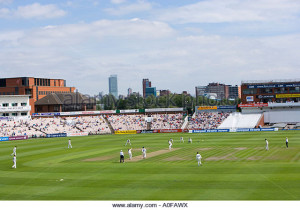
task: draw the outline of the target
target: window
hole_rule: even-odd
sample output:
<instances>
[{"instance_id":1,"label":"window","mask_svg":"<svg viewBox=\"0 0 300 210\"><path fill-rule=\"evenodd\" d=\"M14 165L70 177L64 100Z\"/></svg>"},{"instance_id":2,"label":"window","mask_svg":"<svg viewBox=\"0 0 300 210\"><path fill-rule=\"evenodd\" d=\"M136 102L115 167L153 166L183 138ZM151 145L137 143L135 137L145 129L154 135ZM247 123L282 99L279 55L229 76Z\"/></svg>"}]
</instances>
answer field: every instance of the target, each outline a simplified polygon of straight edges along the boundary
<instances>
[{"instance_id":1,"label":"window","mask_svg":"<svg viewBox=\"0 0 300 210\"><path fill-rule=\"evenodd\" d=\"M299 93L300 91L300 87L292 87L288 90L290 90L290 93Z\"/></svg>"},{"instance_id":2,"label":"window","mask_svg":"<svg viewBox=\"0 0 300 210\"><path fill-rule=\"evenodd\" d=\"M18 106L18 103L12 103L11 105L14 107Z\"/></svg>"},{"instance_id":3,"label":"window","mask_svg":"<svg viewBox=\"0 0 300 210\"><path fill-rule=\"evenodd\" d=\"M2 116L9 116L9 113L3 113Z\"/></svg>"},{"instance_id":4,"label":"window","mask_svg":"<svg viewBox=\"0 0 300 210\"><path fill-rule=\"evenodd\" d=\"M273 90L270 88L261 88L260 91L260 93L264 94L265 93L273 93Z\"/></svg>"},{"instance_id":5,"label":"window","mask_svg":"<svg viewBox=\"0 0 300 210\"><path fill-rule=\"evenodd\" d=\"M272 99L268 98L270 99L262 99L259 101L265 103L272 102Z\"/></svg>"},{"instance_id":6,"label":"window","mask_svg":"<svg viewBox=\"0 0 300 210\"><path fill-rule=\"evenodd\" d=\"M4 107L8 107L10 105L7 103L3 103L2 106Z\"/></svg>"},{"instance_id":7,"label":"window","mask_svg":"<svg viewBox=\"0 0 300 210\"><path fill-rule=\"evenodd\" d=\"M12 116L18 116L18 114L16 113L12 113Z\"/></svg>"},{"instance_id":8,"label":"window","mask_svg":"<svg viewBox=\"0 0 300 210\"><path fill-rule=\"evenodd\" d=\"M25 89L25 94L27 95L31 95L31 89Z\"/></svg>"},{"instance_id":9,"label":"window","mask_svg":"<svg viewBox=\"0 0 300 210\"><path fill-rule=\"evenodd\" d=\"M60 106L54 106L54 112L59 112L60 110Z\"/></svg>"},{"instance_id":10,"label":"window","mask_svg":"<svg viewBox=\"0 0 300 210\"><path fill-rule=\"evenodd\" d=\"M26 112L22 112L21 115L22 116L27 116L27 113Z\"/></svg>"},{"instance_id":11,"label":"window","mask_svg":"<svg viewBox=\"0 0 300 210\"><path fill-rule=\"evenodd\" d=\"M283 88L285 87L281 88L275 88L274 91L276 93L287 93L288 92L287 88Z\"/></svg>"},{"instance_id":12,"label":"window","mask_svg":"<svg viewBox=\"0 0 300 210\"><path fill-rule=\"evenodd\" d=\"M0 87L6 87L6 79L0 79Z\"/></svg>"},{"instance_id":13,"label":"window","mask_svg":"<svg viewBox=\"0 0 300 210\"><path fill-rule=\"evenodd\" d=\"M28 86L29 85L29 81L28 77L23 77L22 80L22 86Z\"/></svg>"},{"instance_id":14,"label":"window","mask_svg":"<svg viewBox=\"0 0 300 210\"><path fill-rule=\"evenodd\" d=\"M27 103L21 103L21 106L27 106Z\"/></svg>"},{"instance_id":15,"label":"window","mask_svg":"<svg viewBox=\"0 0 300 210\"><path fill-rule=\"evenodd\" d=\"M244 89L243 92L243 94L257 94L257 89Z\"/></svg>"}]
</instances>

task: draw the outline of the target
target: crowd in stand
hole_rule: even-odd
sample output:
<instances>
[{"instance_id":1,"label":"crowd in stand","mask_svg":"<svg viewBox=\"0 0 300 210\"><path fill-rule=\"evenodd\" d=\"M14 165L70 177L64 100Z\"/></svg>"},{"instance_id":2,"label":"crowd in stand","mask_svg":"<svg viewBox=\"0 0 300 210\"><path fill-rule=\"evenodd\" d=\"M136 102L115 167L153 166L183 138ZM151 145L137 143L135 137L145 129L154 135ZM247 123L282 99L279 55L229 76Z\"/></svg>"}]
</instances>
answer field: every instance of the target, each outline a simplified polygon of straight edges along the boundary
<instances>
[{"instance_id":1,"label":"crowd in stand","mask_svg":"<svg viewBox=\"0 0 300 210\"><path fill-rule=\"evenodd\" d=\"M10 120L9 121L5 120L1 120L0 123L0 137L11 136L20 136L24 135L33 136L42 136L43 134L43 133L39 131L39 127L35 125L33 121L27 120L16 121Z\"/></svg>"},{"instance_id":2,"label":"crowd in stand","mask_svg":"<svg viewBox=\"0 0 300 210\"><path fill-rule=\"evenodd\" d=\"M40 117L24 120L15 121L11 120L0 120L0 137L11 136L24 136L26 135L30 137L44 137L48 134L67 133L71 133L75 134L85 132L89 134L107 134L112 133L113 130L126 130L169 129L180 129L183 123L183 116L180 112L179 114L159 114L145 115L141 114L133 115L111 115L105 116L101 115L97 116L85 116L67 117L57 116L49 118L45 117Z\"/></svg>"},{"instance_id":3,"label":"crowd in stand","mask_svg":"<svg viewBox=\"0 0 300 210\"><path fill-rule=\"evenodd\" d=\"M15 121L11 120L7 121L7 120L0 121L0 137L11 136L22 136L26 135L30 137L44 137L48 134L65 133L76 133L87 132L90 134L100 134L111 133L108 125L102 116L83 116L81 117L70 117L64 118L60 117L48 118L32 118L34 119Z\"/></svg>"},{"instance_id":4,"label":"crowd in stand","mask_svg":"<svg viewBox=\"0 0 300 210\"><path fill-rule=\"evenodd\" d=\"M34 119L35 125L35 126L39 127L39 130L44 133L46 134L63 133L76 133L80 132L75 126L69 125L67 124L63 118L59 117L55 117L53 118L40 118Z\"/></svg>"},{"instance_id":5,"label":"crowd in stand","mask_svg":"<svg viewBox=\"0 0 300 210\"><path fill-rule=\"evenodd\" d=\"M180 112L179 114L155 114L150 116L153 118L151 126L151 129L180 129L183 123L183 116Z\"/></svg>"},{"instance_id":6,"label":"crowd in stand","mask_svg":"<svg viewBox=\"0 0 300 210\"><path fill-rule=\"evenodd\" d=\"M67 117L66 120L66 124L69 125L73 126L80 131L84 132L88 132L90 134L106 134L111 133L110 129L104 118L100 115L101 116L94 116L74 117Z\"/></svg>"},{"instance_id":7,"label":"crowd in stand","mask_svg":"<svg viewBox=\"0 0 300 210\"><path fill-rule=\"evenodd\" d=\"M199 113L195 115L195 117L190 120L192 121L189 121L188 129L217 129L220 124L231 114L229 113L219 113L215 112L209 113L202 112L204 113Z\"/></svg>"},{"instance_id":8,"label":"crowd in stand","mask_svg":"<svg viewBox=\"0 0 300 210\"><path fill-rule=\"evenodd\" d=\"M143 130L147 129L147 123L145 120L145 116L143 115L108 115L107 118L109 122L112 126L115 131L118 130Z\"/></svg>"},{"instance_id":9,"label":"crowd in stand","mask_svg":"<svg viewBox=\"0 0 300 210\"><path fill-rule=\"evenodd\" d=\"M180 129L183 123L183 115L181 114L158 114L146 115L142 115L138 114L140 115L111 115L106 117L114 129L115 130L143 130L150 129L148 130L161 129ZM149 123L147 127L147 122L146 118L151 119L148 123Z\"/></svg>"}]
</instances>

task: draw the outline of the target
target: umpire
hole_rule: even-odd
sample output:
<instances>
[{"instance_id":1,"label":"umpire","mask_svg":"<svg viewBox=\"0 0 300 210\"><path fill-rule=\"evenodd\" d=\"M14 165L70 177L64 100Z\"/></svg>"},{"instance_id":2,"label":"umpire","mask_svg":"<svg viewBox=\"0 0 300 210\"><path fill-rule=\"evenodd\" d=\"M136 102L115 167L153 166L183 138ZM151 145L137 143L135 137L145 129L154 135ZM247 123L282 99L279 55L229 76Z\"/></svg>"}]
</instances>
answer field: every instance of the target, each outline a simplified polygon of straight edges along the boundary
<instances>
[{"instance_id":1,"label":"umpire","mask_svg":"<svg viewBox=\"0 0 300 210\"><path fill-rule=\"evenodd\" d=\"M124 154L122 150L120 152L120 163L123 162L124 164Z\"/></svg>"}]
</instances>

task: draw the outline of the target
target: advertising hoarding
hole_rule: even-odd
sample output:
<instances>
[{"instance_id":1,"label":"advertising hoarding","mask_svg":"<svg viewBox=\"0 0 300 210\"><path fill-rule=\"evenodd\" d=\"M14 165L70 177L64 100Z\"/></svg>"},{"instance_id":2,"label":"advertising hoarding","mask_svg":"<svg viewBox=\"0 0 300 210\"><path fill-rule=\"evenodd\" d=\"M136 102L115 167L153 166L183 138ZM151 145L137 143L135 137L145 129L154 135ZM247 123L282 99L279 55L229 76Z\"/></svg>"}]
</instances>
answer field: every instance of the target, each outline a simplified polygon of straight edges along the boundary
<instances>
[{"instance_id":1,"label":"advertising hoarding","mask_svg":"<svg viewBox=\"0 0 300 210\"><path fill-rule=\"evenodd\" d=\"M253 103L249 104L238 104L238 107L244 108L247 107L267 107L268 105L268 103L258 103L256 104Z\"/></svg>"},{"instance_id":2,"label":"advertising hoarding","mask_svg":"<svg viewBox=\"0 0 300 210\"><path fill-rule=\"evenodd\" d=\"M10 142L12 140L24 140L28 139L28 136L12 136L14 137L9 137Z\"/></svg>"},{"instance_id":3,"label":"advertising hoarding","mask_svg":"<svg viewBox=\"0 0 300 210\"><path fill-rule=\"evenodd\" d=\"M135 130L125 130L121 131L115 131L115 134L135 134L138 132Z\"/></svg>"}]
</instances>

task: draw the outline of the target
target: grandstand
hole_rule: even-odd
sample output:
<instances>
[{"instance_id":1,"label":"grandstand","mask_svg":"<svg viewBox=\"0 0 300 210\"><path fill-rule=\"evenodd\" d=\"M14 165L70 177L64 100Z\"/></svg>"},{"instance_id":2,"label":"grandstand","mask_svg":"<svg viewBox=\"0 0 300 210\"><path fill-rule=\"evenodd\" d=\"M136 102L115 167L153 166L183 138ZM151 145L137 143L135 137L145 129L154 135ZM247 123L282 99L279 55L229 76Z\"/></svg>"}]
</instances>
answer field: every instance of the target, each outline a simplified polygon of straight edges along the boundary
<instances>
[{"instance_id":1,"label":"grandstand","mask_svg":"<svg viewBox=\"0 0 300 210\"><path fill-rule=\"evenodd\" d=\"M116 131L139 130L169 129L181 129L183 122L183 114L179 113L163 114L159 113L143 114L116 114L106 115L102 114L94 115L80 115L80 113L75 113L79 115L74 116L66 115L72 113L60 113L68 116L61 116L51 113L48 116L47 114L35 115L31 118L21 120L5 119L6 120L0 119L0 137L10 136L18 136L39 137L44 137L50 134L75 134L86 133L90 135L97 134L110 134Z\"/></svg>"},{"instance_id":2,"label":"grandstand","mask_svg":"<svg viewBox=\"0 0 300 210\"><path fill-rule=\"evenodd\" d=\"M194 115L191 120L190 120L188 125L188 129L195 130L202 129L217 129L222 122L228 117L230 113L210 112L201 112L199 113Z\"/></svg>"},{"instance_id":3,"label":"grandstand","mask_svg":"<svg viewBox=\"0 0 300 210\"><path fill-rule=\"evenodd\" d=\"M259 104L259 106L248 104L242 108L242 113L238 112L233 112L233 107L217 106L208 106L198 107L192 117L185 117L183 110L177 110L165 108L161 109L139 110L113 110L99 111L77 112L41 113L35 114L29 118L20 119L6 118L0 118L0 137L28 136L29 138L36 137L46 137L58 134L72 135L76 136L81 135L112 134L118 131L136 131L159 132L186 132L186 130L238 129L263 127L267 128L290 129L300 129L299 119L300 107L300 103L294 103L282 104L270 103L268 104Z\"/></svg>"}]
</instances>

